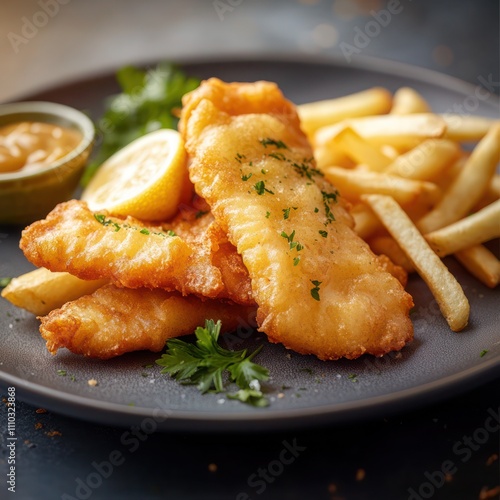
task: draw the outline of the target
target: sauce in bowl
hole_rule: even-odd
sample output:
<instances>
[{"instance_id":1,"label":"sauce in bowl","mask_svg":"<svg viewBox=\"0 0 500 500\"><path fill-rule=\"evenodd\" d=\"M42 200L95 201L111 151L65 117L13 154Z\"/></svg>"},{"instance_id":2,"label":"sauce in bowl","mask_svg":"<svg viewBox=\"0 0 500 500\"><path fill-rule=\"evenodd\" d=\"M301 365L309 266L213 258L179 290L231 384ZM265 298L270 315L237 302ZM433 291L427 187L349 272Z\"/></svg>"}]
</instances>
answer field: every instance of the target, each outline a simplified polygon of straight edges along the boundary
<instances>
[{"instance_id":1,"label":"sauce in bowl","mask_svg":"<svg viewBox=\"0 0 500 500\"><path fill-rule=\"evenodd\" d=\"M82 134L77 130L49 123L25 121L0 126L0 173L16 172L20 170L27 171L39 169L51 164L71 152L82 141Z\"/></svg>"}]
</instances>

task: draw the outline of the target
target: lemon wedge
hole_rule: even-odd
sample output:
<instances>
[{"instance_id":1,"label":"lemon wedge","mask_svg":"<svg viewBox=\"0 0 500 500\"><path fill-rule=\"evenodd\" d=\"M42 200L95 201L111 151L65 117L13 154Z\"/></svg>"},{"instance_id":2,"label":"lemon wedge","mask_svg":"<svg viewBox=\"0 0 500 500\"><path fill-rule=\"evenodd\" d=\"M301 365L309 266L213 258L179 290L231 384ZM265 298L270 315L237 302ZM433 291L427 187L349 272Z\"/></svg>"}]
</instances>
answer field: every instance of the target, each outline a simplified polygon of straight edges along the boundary
<instances>
[{"instance_id":1,"label":"lemon wedge","mask_svg":"<svg viewBox=\"0 0 500 500\"><path fill-rule=\"evenodd\" d=\"M144 220L165 220L174 215L185 189L187 173L186 156L183 139L177 130L161 129L138 138L113 155L103 163L82 194L82 199L88 203L90 209L94 211L105 209L114 215L125 216L129 215Z\"/></svg>"}]
</instances>

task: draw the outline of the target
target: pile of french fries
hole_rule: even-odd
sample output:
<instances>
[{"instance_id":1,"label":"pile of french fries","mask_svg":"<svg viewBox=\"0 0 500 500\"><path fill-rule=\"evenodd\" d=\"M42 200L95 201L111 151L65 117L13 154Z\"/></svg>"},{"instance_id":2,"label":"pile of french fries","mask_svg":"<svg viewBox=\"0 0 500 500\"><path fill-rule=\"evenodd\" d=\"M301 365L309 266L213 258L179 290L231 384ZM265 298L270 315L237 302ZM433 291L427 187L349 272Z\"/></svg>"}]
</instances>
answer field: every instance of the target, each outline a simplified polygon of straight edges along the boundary
<instances>
[{"instance_id":1,"label":"pile of french fries","mask_svg":"<svg viewBox=\"0 0 500 500\"><path fill-rule=\"evenodd\" d=\"M500 279L500 260L482 244L500 236L500 176L497 172L500 154L500 122L483 117L433 113L424 98L412 88L401 88L393 95L383 88L374 88L338 99L315 102L298 106L303 128L313 145L318 165L325 175L353 205L352 213L355 219L355 230L371 247L376 254L385 254L409 272L416 271L428 285L451 329L457 332L466 326L469 318L469 304L461 286L442 261L442 257L453 254L468 271L489 287L496 288ZM464 147L473 144L472 152Z\"/></svg>"},{"instance_id":2,"label":"pile of french fries","mask_svg":"<svg viewBox=\"0 0 500 500\"><path fill-rule=\"evenodd\" d=\"M374 88L340 98L300 105L298 109L303 128L313 146L318 166L346 199L351 202L356 231L371 247L376 254L384 254L409 272L417 272L427 283L451 329L457 332L466 326L469 318L469 304L461 286L440 258L453 254L468 271L490 288L496 287L500 279L500 260L482 244L500 236L500 177L497 172L500 153L500 122L484 117L436 114L432 112L424 98L413 89L401 88L393 95L383 88ZM14 279L1 295L14 304L40 316L102 286L104 281L86 282L65 273L52 273L43 268ZM471 144L475 145L471 152L463 146Z\"/></svg>"}]
</instances>

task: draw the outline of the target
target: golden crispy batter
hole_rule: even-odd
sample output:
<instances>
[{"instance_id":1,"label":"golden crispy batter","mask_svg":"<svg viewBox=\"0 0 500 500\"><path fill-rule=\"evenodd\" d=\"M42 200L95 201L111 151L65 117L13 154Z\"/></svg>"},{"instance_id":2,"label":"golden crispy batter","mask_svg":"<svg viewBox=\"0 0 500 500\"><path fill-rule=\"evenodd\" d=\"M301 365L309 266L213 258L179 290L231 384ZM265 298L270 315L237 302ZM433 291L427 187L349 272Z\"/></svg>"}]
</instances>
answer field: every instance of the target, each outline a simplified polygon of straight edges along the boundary
<instances>
[{"instance_id":1,"label":"golden crispy batter","mask_svg":"<svg viewBox=\"0 0 500 500\"><path fill-rule=\"evenodd\" d=\"M384 270L389 273L393 276L401 283L403 287L406 287L408 280L408 272L402 267L394 263L389 257L384 254L376 256L378 260L380 267Z\"/></svg>"},{"instance_id":2,"label":"golden crispy batter","mask_svg":"<svg viewBox=\"0 0 500 500\"><path fill-rule=\"evenodd\" d=\"M208 202L216 220L242 256L250 276L254 298L258 306L257 322L272 342L279 342L300 353L312 353L322 359L355 358L366 352L378 355L403 347L414 335L408 313L413 301L397 280L382 268L379 261L364 242L352 231L352 220L343 201L315 167L311 148L302 132L294 106L284 98L275 84L264 82L249 84L227 84L211 78L184 98L180 127L190 156L190 177L198 194Z\"/></svg>"},{"instance_id":3,"label":"golden crispy batter","mask_svg":"<svg viewBox=\"0 0 500 500\"><path fill-rule=\"evenodd\" d=\"M46 343L48 350L54 355L59 348L66 348L74 353L96 358L107 359L132 351L143 350L159 351L164 348L166 340L193 332L196 327L204 324L205 319L221 320L224 331L230 331L236 329L240 323L247 324L255 315L255 308L225 303L221 301L209 300L203 301L193 296L183 297L178 294L158 289L133 289L119 288L113 285L106 285L93 293L67 303L62 307L41 318L40 332Z\"/></svg>"},{"instance_id":4,"label":"golden crispy batter","mask_svg":"<svg viewBox=\"0 0 500 500\"><path fill-rule=\"evenodd\" d=\"M255 305L253 298L250 281L247 270L240 255L236 252L236 248L228 240L227 235L215 221L207 206L204 210L193 210L189 207L184 206L182 210L174 220L163 225L164 230L172 230L191 246L196 254L193 254L191 260L196 263L201 260L199 274L202 278L204 271L203 266L209 265L214 266L223 285L223 290L216 298L228 298L239 304L248 305Z\"/></svg>"},{"instance_id":5,"label":"golden crispy batter","mask_svg":"<svg viewBox=\"0 0 500 500\"><path fill-rule=\"evenodd\" d=\"M236 254L235 249L227 248L227 237L216 224L210 214L190 218L182 214L166 227L150 226L130 217L125 219L109 216L104 210L96 214L89 210L85 202L73 200L57 206L44 220L36 222L23 231L20 245L27 258L36 265L55 271L66 271L80 278L89 280L107 278L119 285L130 288L146 287L180 291L183 295L190 294L212 298L228 298L244 304L253 304L249 281L240 270L245 268L240 261L239 272L244 286L229 288L225 286L225 280L230 287L233 283L225 277L226 269L220 269L212 263L213 254L222 253Z\"/></svg>"}]
</instances>

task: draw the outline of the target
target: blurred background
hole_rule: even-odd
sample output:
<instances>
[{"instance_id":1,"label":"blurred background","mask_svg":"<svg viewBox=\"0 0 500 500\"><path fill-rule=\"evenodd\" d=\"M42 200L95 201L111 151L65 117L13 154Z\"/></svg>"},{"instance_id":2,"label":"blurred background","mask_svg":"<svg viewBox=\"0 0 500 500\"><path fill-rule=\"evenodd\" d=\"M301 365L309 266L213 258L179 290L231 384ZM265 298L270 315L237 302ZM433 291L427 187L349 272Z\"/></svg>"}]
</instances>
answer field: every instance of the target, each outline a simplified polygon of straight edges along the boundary
<instances>
[{"instance_id":1,"label":"blurred background","mask_svg":"<svg viewBox=\"0 0 500 500\"><path fill-rule=\"evenodd\" d=\"M51 0L17 0L3 3L0 21L0 102L21 98L31 92L89 75L108 71L125 64L151 62L159 60L212 59L244 54L253 56L288 55L306 57L314 55L336 58L345 63L355 63L367 56L390 59L440 71L476 84L481 77L490 82L494 92L499 93L499 0L332 0L192 0Z\"/></svg>"}]
</instances>

